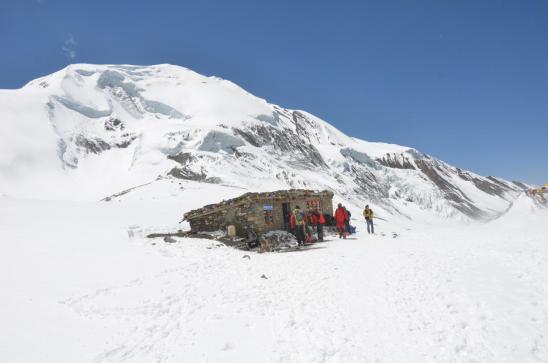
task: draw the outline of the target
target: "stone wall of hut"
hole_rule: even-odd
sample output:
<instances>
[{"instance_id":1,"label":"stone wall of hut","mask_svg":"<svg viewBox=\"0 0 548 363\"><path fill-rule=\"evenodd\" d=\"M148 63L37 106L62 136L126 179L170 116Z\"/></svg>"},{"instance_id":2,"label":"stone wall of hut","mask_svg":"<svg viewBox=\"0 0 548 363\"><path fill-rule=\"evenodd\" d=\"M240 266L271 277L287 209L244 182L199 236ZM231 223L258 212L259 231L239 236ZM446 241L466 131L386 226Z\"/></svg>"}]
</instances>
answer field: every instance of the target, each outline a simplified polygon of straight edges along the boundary
<instances>
[{"instance_id":1,"label":"stone wall of hut","mask_svg":"<svg viewBox=\"0 0 548 363\"><path fill-rule=\"evenodd\" d=\"M226 230L228 225L235 225L237 234L241 236L245 235L244 225L246 226L250 217L249 208L244 205L240 206L230 207L211 212L202 216L193 218L189 220L189 223L192 231L200 232L201 231L209 231Z\"/></svg>"},{"instance_id":2,"label":"stone wall of hut","mask_svg":"<svg viewBox=\"0 0 548 363\"><path fill-rule=\"evenodd\" d=\"M321 213L333 215L332 196L330 193L307 193L303 194L291 195L283 199L274 197L270 198L259 198L241 203L231 206L227 206L209 211L200 216L196 216L189 219L191 230L196 232L207 231L226 230L228 225L235 225L237 235L244 237L246 234L246 227L252 226L258 234L273 230L283 230L287 228L286 224L284 223L283 204L288 202L290 212L298 205L301 209L306 210L310 207L321 209Z\"/></svg>"}]
</instances>

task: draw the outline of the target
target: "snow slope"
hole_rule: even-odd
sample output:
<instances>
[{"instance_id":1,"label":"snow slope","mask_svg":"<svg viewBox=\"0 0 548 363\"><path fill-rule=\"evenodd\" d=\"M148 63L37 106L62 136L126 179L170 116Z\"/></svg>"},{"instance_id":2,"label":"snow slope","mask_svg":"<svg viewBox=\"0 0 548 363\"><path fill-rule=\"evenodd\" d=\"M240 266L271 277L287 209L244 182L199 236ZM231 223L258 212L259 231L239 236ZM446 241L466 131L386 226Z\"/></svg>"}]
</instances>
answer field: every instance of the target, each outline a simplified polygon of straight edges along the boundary
<instances>
[{"instance_id":1,"label":"snow slope","mask_svg":"<svg viewBox=\"0 0 548 363\"><path fill-rule=\"evenodd\" d=\"M143 199L159 191L167 179L185 182L189 181L233 187L224 197L233 197L246 191L265 191L289 188L329 189L352 205L361 208L367 202L383 213L415 218L426 213L429 220L434 216L460 220L496 218L507 209L525 186L496 178L486 178L451 166L435 158L405 146L368 142L347 136L324 121L306 112L286 109L256 97L231 82L214 77L205 77L185 68L169 65L144 66L75 64L48 76L32 81L20 90L0 90L0 192L11 196L71 200L98 200L129 190L125 197ZM181 189L171 189L162 192L176 195Z\"/></svg>"},{"instance_id":2,"label":"snow slope","mask_svg":"<svg viewBox=\"0 0 548 363\"><path fill-rule=\"evenodd\" d=\"M519 198L506 215L488 224L431 226L392 218L377 221L377 236L365 235L362 220L354 219L359 235L346 241L333 239L305 252L260 254L236 250L207 240L179 239L174 244L127 237L128 225L173 227L180 218L182 200L159 195L154 201L124 199L109 203L41 201L0 197L1 275L0 362L224 362L548 362L548 275L547 212L526 198ZM217 184L208 189L185 190L184 197L192 206L220 188Z\"/></svg>"}]
</instances>

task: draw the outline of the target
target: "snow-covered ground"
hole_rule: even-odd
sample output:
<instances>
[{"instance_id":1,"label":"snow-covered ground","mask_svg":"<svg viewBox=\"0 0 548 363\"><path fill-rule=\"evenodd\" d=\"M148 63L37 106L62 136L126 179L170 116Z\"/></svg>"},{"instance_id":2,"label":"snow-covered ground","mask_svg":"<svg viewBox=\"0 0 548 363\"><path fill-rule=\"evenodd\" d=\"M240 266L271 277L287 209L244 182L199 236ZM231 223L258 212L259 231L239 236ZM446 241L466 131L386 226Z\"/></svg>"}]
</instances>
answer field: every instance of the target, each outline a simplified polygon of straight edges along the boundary
<instances>
[{"instance_id":1,"label":"snow-covered ground","mask_svg":"<svg viewBox=\"0 0 548 363\"><path fill-rule=\"evenodd\" d=\"M505 216L487 224L447 224L441 227L392 219L377 222L377 236L368 236L359 217L353 221L359 231L355 238L344 240L334 239L303 252L258 254L236 250L207 240L181 239L171 244L139 238L128 239L128 226L174 227L187 207L180 200L167 198L145 201L127 199L110 203L38 201L0 197L0 301L0 362L548 362L548 214L522 196ZM202 198L218 198L203 192Z\"/></svg>"}]
</instances>

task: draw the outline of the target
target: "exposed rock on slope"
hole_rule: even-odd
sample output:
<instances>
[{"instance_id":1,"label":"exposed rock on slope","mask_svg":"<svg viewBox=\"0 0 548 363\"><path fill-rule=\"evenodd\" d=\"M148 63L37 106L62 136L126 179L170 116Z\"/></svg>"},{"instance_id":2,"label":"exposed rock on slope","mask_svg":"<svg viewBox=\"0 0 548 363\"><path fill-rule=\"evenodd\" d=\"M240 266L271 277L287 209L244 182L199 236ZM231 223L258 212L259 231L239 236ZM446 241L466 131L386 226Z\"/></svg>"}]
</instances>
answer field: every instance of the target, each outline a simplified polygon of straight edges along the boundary
<instances>
[{"instance_id":1,"label":"exposed rock on slope","mask_svg":"<svg viewBox=\"0 0 548 363\"><path fill-rule=\"evenodd\" d=\"M290 110L271 104L248 93L233 83L214 77L205 77L182 67L168 65L144 66L75 64L53 74L31 82L21 89L0 91L0 109L4 131L0 137L0 191L16 195L35 193L48 194L58 180L76 185L62 197L73 198L76 189L95 199L126 190L120 197L140 192L141 188L129 188L163 178L223 184L256 191L289 188L329 189L356 205L371 202L389 212L412 215L414 210L428 210L435 214L448 217L490 219L504 211L525 185L490 177L486 178L449 165L435 158L408 147L379 143L372 143L348 137L324 121L304 111ZM53 178L51 183L31 183L35 177Z\"/></svg>"}]
</instances>

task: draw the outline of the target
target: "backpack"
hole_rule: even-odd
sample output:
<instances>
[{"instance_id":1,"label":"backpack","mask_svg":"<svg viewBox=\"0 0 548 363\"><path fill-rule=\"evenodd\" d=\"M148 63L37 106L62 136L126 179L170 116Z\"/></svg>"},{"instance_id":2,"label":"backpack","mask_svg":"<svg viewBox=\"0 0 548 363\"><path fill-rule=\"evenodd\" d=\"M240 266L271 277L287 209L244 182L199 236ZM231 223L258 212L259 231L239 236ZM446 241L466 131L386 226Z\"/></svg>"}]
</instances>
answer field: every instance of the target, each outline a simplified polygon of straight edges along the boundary
<instances>
[{"instance_id":1,"label":"backpack","mask_svg":"<svg viewBox=\"0 0 548 363\"><path fill-rule=\"evenodd\" d=\"M294 210L295 220L295 224L298 225L302 225L304 224L305 216L303 211L301 210L296 210L298 209Z\"/></svg>"}]
</instances>

